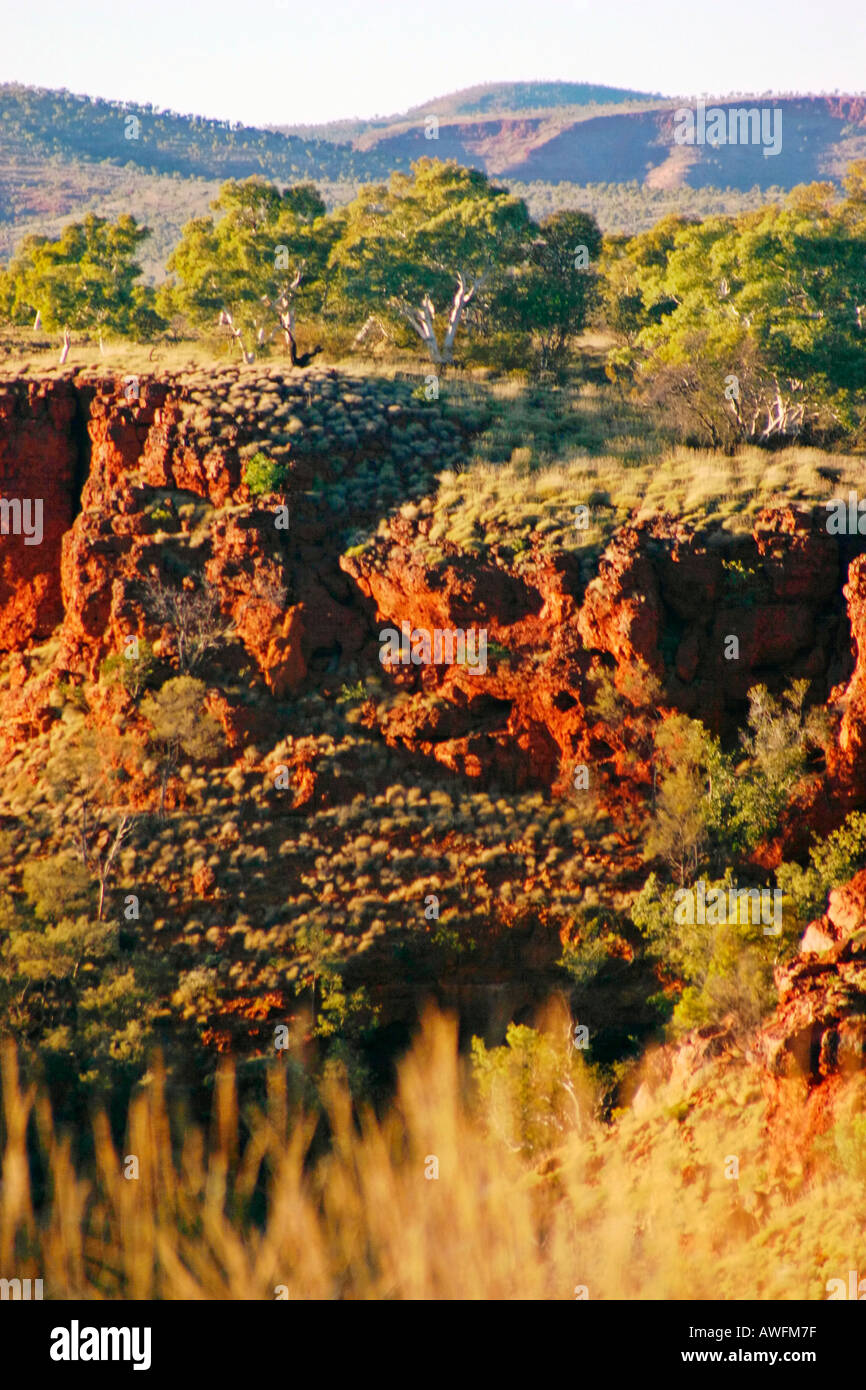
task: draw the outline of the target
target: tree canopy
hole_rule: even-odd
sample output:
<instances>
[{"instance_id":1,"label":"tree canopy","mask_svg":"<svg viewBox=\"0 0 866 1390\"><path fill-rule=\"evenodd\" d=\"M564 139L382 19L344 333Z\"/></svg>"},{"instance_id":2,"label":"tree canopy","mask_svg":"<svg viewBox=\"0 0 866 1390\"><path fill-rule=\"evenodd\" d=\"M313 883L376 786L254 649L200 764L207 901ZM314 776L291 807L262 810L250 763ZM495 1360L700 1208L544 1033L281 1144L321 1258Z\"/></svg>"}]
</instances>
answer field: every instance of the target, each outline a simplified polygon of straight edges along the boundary
<instances>
[{"instance_id":1,"label":"tree canopy","mask_svg":"<svg viewBox=\"0 0 866 1390\"><path fill-rule=\"evenodd\" d=\"M456 338L468 306L485 291L491 292L509 269L525 257L532 226L525 204L489 182L485 174L458 165L424 158L413 164L411 174L393 173L388 185L364 186L345 213L342 234L332 250L329 266L335 280L334 296L341 305L361 306L393 323L406 323L420 338L435 365L453 362ZM448 311L444 334L437 332L436 315Z\"/></svg>"},{"instance_id":2,"label":"tree canopy","mask_svg":"<svg viewBox=\"0 0 866 1390\"><path fill-rule=\"evenodd\" d=\"M775 204L737 218L717 217L695 224L671 217L630 242L611 267L610 294L627 300L618 327L631 342L617 356L635 368L639 378L660 384L662 400L678 392L687 398L715 444L729 437L763 441L794 436L811 436L852 424L854 403L866 384L866 222L858 208L858 179L853 175L853 198L833 206L831 185L815 184L792 190L785 207Z\"/></svg>"},{"instance_id":3,"label":"tree canopy","mask_svg":"<svg viewBox=\"0 0 866 1390\"><path fill-rule=\"evenodd\" d=\"M312 184L302 184L282 191L258 178L225 183L212 209L223 216L194 219L185 226L180 243L170 257L167 268L174 277L159 294L164 311L179 310L197 327L211 329L222 323L238 339L246 356L280 332L294 361L296 306L320 309L323 291L322 274L335 229L325 216L325 205Z\"/></svg>"},{"instance_id":4,"label":"tree canopy","mask_svg":"<svg viewBox=\"0 0 866 1390\"><path fill-rule=\"evenodd\" d=\"M125 213L113 223L89 213L82 222L69 223L57 240L32 235L23 241L5 272L0 272L0 314L16 324L31 323L37 316L47 331L77 331L147 338L162 324L153 306L153 291L140 283L141 269L135 258L138 247L150 232Z\"/></svg>"}]
</instances>

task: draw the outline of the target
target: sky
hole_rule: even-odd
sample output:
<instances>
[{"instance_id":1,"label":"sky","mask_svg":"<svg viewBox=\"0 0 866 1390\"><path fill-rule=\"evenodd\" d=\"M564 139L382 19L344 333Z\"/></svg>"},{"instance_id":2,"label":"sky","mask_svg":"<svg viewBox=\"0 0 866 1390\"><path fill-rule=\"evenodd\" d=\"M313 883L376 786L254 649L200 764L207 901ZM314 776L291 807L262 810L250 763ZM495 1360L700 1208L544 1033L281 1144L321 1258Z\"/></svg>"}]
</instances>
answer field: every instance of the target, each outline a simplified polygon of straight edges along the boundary
<instances>
[{"instance_id":1,"label":"sky","mask_svg":"<svg viewBox=\"0 0 866 1390\"><path fill-rule=\"evenodd\" d=\"M335 119L393 114L423 103L435 112L435 96L484 82L546 79L592 82L686 96L735 92L866 90L866 3L862 0L690 0L372 0L141 0L3 1L0 79L156 106L251 125L312 123Z\"/></svg>"}]
</instances>

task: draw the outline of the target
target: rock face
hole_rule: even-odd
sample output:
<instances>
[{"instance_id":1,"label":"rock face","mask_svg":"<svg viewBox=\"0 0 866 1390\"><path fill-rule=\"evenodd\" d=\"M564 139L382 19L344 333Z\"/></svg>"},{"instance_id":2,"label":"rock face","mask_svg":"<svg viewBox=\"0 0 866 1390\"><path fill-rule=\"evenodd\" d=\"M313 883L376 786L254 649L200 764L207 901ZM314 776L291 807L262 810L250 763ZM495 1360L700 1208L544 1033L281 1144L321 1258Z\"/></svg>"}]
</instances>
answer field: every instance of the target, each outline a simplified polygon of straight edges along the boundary
<instances>
[{"instance_id":1,"label":"rock face","mask_svg":"<svg viewBox=\"0 0 866 1390\"><path fill-rule=\"evenodd\" d=\"M826 831L866 795L866 555L853 554L810 513L789 508L760 513L750 535L695 534L667 516L621 527L588 584L573 554L533 552L522 566L503 548L482 559L445 544L436 553L426 542L430 518L397 505L427 489L460 442L457 427L387 383L380 400L362 381L347 384L328 372L290 378L231 370L207 378L141 379L130 393L119 378L69 376L0 385L0 482L4 499L42 499L44 532L39 546L17 533L0 535L0 644L9 677L0 691L0 752L46 732L59 714L53 696L58 680L90 680L133 633L165 653L170 636L155 618L141 581L151 574L190 592L208 588L231 638L220 658L226 684L208 690L207 705L223 726L232 759L272 727L273 702L343 678L342 669L380 672L397 700L364 704L359 717L393 748L485 785L565 791L585 764L611 810L647 796L652 720L679 709L728 734L741 723L748 691L759 680L777 691L801 675L841 719L820 801L798 820ZM827 916L809 926L796 962L779 975L780 1010L761 1036L764 1059L773 1073L822 1080L862 1065L866 1040L866 872L832 896ZM330 782L303 727L284 756L291 767L292 814L345 805L369 789L370 767L350 760ZM380 662L382 631L484 631L488 645L483 665ZM563 943L536 914L495 979L475 980L480 999L535 960L553 969ZM285 468L280 492L253 498L244 483L244 460L261 450ZM656 677L662 694L649 714L628 699L631 677L642 666ZM606 723L595 702L605 673L625 700L625 713ZM347 516L368 534L386 512L392 517L370 546L345 546ZM617 854L635 880L643 867L636 846L625 839ZM381 956L381 989L393 987L393 960ZM502 995L504 1017L532 988ZM728 1044L715 1034L700 1041L700 1055ZM195 890L206 897L214 886L202 869ZM453 998L472 980L463 970Z\"/></svg>"},{"instance_id":2,"label":"rock face","mask_svg":"<svg viewBox=\"0 0 866 1390\"><path fill-rule=\"evenodd\" d=\"M866 870L862 870L846 885L830 893L827 915L810 924L802 939L799 955L791 965L776 972L779 1001L775 1017L761 1034L762 1057L774 1075L804 1077L813 1084L866 1066Z\"/></svg>"},{"instance_id":3,"label":"rock face","mask_svg":"<svg viewBox=\"0 0 866 1390\"><path fill-rule=\"evenodd\" d=\"M394 678L420 694L431 689L452 708L431 712L420 698L386 721L385 735L472 775L495 775L509 759L519 782L557 783L576 763L605 764L612 779L646 780L649 772L634 760L636 739L628 718L618 730L607 727L592 712L599 670L607 665L619 686L642 663L662 682L663 706L698 717L712 729L730 732L740 724L750 687L761 681L778 690L796 677L808 677L820 699L853 672L850 631L842 593L842 556L820 519L788 508L759 514L751 537L697 536L666 517L621 528L600 560L597 574L583 593L578 570L566 554L514 573L505 563L471 561L463 554L448 555L433 565L417 559L419 537L408 522L395 521L388 538L358 557L341 559L341 566L375 605L379 630L406 622L417 629L485 628L490 641L507 650L507 659L491 658L484 678L459 667L395 667Z\"/></svg>"},{"instance_id":4,"label":"rock face","mask_svg":"<svg viewBox=\"0 0 866 1390\"><path fill-rule=\"evenodd\" d=\"M832 766L834 777L850 804L859 804L866 795L866 694L866 556L858 556L851 563L843 593L847 601L852 639L857 655L856 667L848 684L834 691L842 716L838 739L838 751Z\"/></svg>"},{"instance_id":5,"label":"rock face","mask_svg":"<svg viewBox=\"0 0 866 1390\"><path fill-rule=\"evenodd\" d=\"M359 555L343 555L311 489L325 478L353 486L368 461L410 478L442 461L419 432L419 414L432 439L454 446L453 428L401 398L383 406L358 382L348 391L332 373L320 373L320 414L303 415L311 396L303 381L231 370L214 382L198 377L137 381L133 391L119 378L70 376L5 386L0 397L0 472L6 497L43 496L44 538L38 547L12 535L0 538L0 649L20 651L58 629L58 669L96 676L100 663L132 634L160 640L143 602L142 577L172 573L210 584L265 689L278 700L346 660L376 661L383 627L485 631L492 646L485 672L456 665L392 667L389 676L411 698L382 721L385 738L463 774L513 785L560 786L578 764L601 766L612 782L647 780L631 719L612 730L592 710L601 669L608 667L618 685L641 662L662 681L664 708L685 711L720 731L740 722L750 685L809 677L819 698L835 697L844 713L830 781L840 805L866 800L861 746L866 728L866 676L851 655L866 650L866 557L855 557L844 589L846 555L817 517L789 508L761 513L750 536L697 535L665 517L620 529L586 589L572 555L541 556L520 571L498 553L484 562L446 546L436 561L420 558L425 522L395 517L383 538ZM243 458L260 445L287 470L281 496L253 501L242 482ZM43 726L35 690L30 689L27 720L16 731ZM364 490L358 486L352 508L364 521ZM279 530L275 511L282 502L287 515ZM14 720L24 697L6 711Z\"/></svg>"},{"instance_id":6,"label":"rock face","mask_svg":"<svg viewBox=\"0 0 866 1390\"><path fill-rule=\"evenodd\" d=\"M0 516L0 651L24 650L30 642L48 637L62 616L60 573L60 546L77 510L78 448L73 427L78 408L78 398L70 380L18 382L0 384L0 498L30 508L37 503L39 512L29 514L34 521L41 511L41 536L31 529L30 539L20 531L14 533L15 517Z\"/></svg>"},{"instance_id":7,"label":"rock face","mask_svg":"<svg viewBox=\"0 0 866 1390\"><path fill-rule=\"evenodd\" d=\"M749 688L761 680L817 678L824 688L850 670L845 616L839 595L842 580L839 549L818 518L786 508L780 511L764 511L757 517L752 535L722 543L722 535L695 535L666 517L621 531L600 562L598 579L590 583L580 617L580 631L587 644L609 652L622 665L642 660L665 679L670 704L716 728L744 707Z\"/></svg>"},{"instance_id":8,"label":"rock face","mask_svg":"<svg viewBox=\"0 0 866 1390\"><path fill-rule=\"evenodd\" d=\"M593 711L599 675L607 667L619 687L641 662L662 681L662 709L683 711L724 732L741 722L749 688L759 680L778 688L799 675L813 680L813 693L844 711L828 784L839 807L866 801L861 744L866 736L866 557L850 557L810 512L788 508L760 513L751 536L697 535L665 516L620 528L587 587L571 554L540 555L520 570L499 552L484 561L446 546L437 559L421 558L426 522L395 516L382 538L359 554L343 554L313 489L328 478L349 489L359 522L377 515L363 488L365 466L393 473L398 498L455 443L454 427L400 395L389 404L325 371L317 376L318 414L309 414L310 382L233 369L209 378L139 379L132 390L119 378L68 376L5 386L0 394L0 473L6 498L43 497L43 543L27 546L23 535L0 536L0 649L21 652L56 630L60 640L56 669L95 677L101 662L131 635L165 638L148 614L140 582L150 574L211 585L263 688L278 700L352 659L376 668L382 628L485 631L491 647L483 672L456 665L392 666L388 675L410 698L381 719L386 739L469 777L560 788L581 763L602 769L609 783L641 785L649 775L633 720L609 728ZM16 737L44 726L50 680L39 690L26 680L26 661L6 708ZM286 470L282 494L253 500L242 481L243 459L260 446Z\"/></svg>"},{"instance_id":9,"label":"rock face","mask_svg":"<svg viewBox=\"0 0 866 1390\"><path fill-rule=\"evenodd\" d=\"M121 650L127 636L161 638L146 610L141 581L152 574L193 585L206 581L218 596L222 617L245 648L264 687L279 700L317 671L358 652L365 638L366 612L338 562L338 542L314 489L338 478L350 465L393 474L395 493L403 493L402 475L440 466L437 449L447 458L460 442L459 430L414 404L408 387L371 390L362 382L342 382L332 370L292 375L231 370L164 380L65 375L32 383L13 382L0 392L0 480L5 498L42 498L45 534L40 545L28 546L23 535L0 536L0 650L25 652L31 642L55 633L60 640L56 671L95 676L104 657ZM284 491L267 499L252 499L243 481L243 460L258 450L286 469ZM13 700L6 712L17 738L43 727L50 680ZM365 496L362 476L354 510L360 522L373 513L375 498Z\"/></svg>"}]
</instances>

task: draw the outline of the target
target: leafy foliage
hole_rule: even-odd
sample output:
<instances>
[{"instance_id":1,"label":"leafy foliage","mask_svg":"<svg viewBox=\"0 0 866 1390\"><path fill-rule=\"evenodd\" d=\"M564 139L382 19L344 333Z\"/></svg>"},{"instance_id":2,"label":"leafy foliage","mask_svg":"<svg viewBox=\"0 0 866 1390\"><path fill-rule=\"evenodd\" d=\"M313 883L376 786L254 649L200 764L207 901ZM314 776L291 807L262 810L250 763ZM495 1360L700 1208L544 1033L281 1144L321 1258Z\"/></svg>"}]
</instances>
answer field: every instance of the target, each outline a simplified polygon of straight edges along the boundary
<instances>
[{"instance_id":1,"label":"leafy foliage","mask_svg":"<svg viewBox=\"0 0 866 1390\"><path fill-rule=\"evenodd\" d=\"M32 323L37 312L47 331L74 330L102 334L108 332L147 340L163 325L154 307L153 290L137 284L142 272L135 259L137 248L150 233L129 215L122 215L114 224L88 213L82 223L69 223L55 242L39 235L25 238L6 271L0 271L0 316L15 324Z\"/></svg>"},{"instance_id":2,"label":"leafy foliage","mask_svg":"<svg viewBox=\"0 0 866 1390\"><path fill-rule=\"evenodd\" d=\"M834 888L846 883L856 872L866 866L866 813L854 811L850 813L839 828L813 844L809 852L809 864L805 868L795 862L785 862L776 871L777 884L791 900L799 922L806 923L821 915L826 909L828 893Z\"/></svg>"},{"instance_id":3,"label":"leafy foliage","mask_svg":"<svg viewBox=\"0 0 866 1390\"><path fill-rule=\"evenodd\" d=\"M824 710L805 707L808 681L797 681L778 699L761 684L749 691L748 729L740 735L745 758L739 764L700 723L680 714L669 718L656 730L655 745L660 769L657 798L646 845L646 857L665 859L675 874L681 891L704 873L706 894L716 887L726 891L734 879L734 864L747 864L750 852L777 829L781 818L808 776L809 757L828 737ZM744 1031L754 1026L773 1001L772 964L779 954L788 955L794 946L790 935L764 935L763 924L747 913L746 900L738 899L733 918L706 924L676 920L677 889L652 873L632 906L630 915L667 971L684 986L673 1016L673 1027L686 1028L731 1016ZM813 867L805 872L795 865L782 866L776 882L803 904L813 901L825 881L820 874L844 873L866 841L866 817L862 826L856 821L817 851Z\"/></svg>"},{"instance_id":4,"label":"leafy foliage","mask_svg":"<svg viewBox=\"0 0 866 1390\"><path fill-rule=\"evenodd\" d=\"M244 480L252 495L257 496L279 490L286 480L286 469L284 465L270 458L259 450L245 463Z\"/></svg>"},{"instance_id":5,"label":"leafy foliage","mask_svg":"<svg viewBox=\"0 0 866 1390\"><path fill-rule=\"evenodd\" d=\"M721 922L677 921L677 891L673 885L662 886L656 875L652 873L631 907L632 919L669 975L683 984L671 1021L674 1031L683 1031L706 1024L729 1021L739 1033L746 1034L767 1014L775 1000L772 968L778 954L780 938L764 934L764 924L741 898L732 913L726 908ZM706 894L718 889L727 895L733 879L730 869L724 879L706 881Z\"/></svg>"},{"instance_id":6,"label":"leafy foliage","mask_svg":"<svg viewBox=\"0 0 866 1390\"><path fill-rule=\"evenodd\" d=\"M522 333L530 333L538 345L538 365L542 371L562 369L567 359L572 338L584 328L598 298L599 276L597 266L602 240L600 229L590 213L564 211L553 215L542 222L529 248L526 263L507 279L500 297L505 324L512 324Z\"/></svg>"},{"instance_id":7,"label":"leafy foliage","mask_svg":"<svg viewBox=\"0 0 866 1390\"><path fill-rule=\"evenodd\" d=\"M559 1034L512 1023L507 1028L505 1046L488 1049L481 1038L473 1036L471 1045L473 1075L488 1122L509 1147L527 1157L535 1157L550 1150L572 1129L581 1129L592 1113L594 1101L591 1076L578 1050L573 1047L569 1029L562 1029Z\"/></svg>"},{"instance_id":8,"label":"leafy foliage","mask_svg":"<svg viewBox=\"0 0 866 1390\"><path fill-rule=\"evenodd\" d=\"M159 661L150 642L142 638L137 642L137 656L125 652L111 654L102 664L102 677L109 686L117 683L136 701L152 683L159 666Z\"/></svg>"},{"instance_id":9,"label":"leafy foliage","mask_svg":"<svg viewBox=\"0 0 866 1390\"><path fill-rule=\"evenodd\" d=\"M351 204L340 212L341 231L328 260L333 285L329 295L329 309L353 317L366 313L382 315L398 335L407 323L423 339L434 362L446 363L453 358L453 341L466 305L471 302L474 316L483 315L490 295L510 266L523 259L531 224L524 204L490 183L485 174L460 167L455 161L441 162L424 158L413 163L411 175L395 172L387 185L366 185ZM450 303L451 309L445 337L439 342L423 335L437 313Z\"/></svg>"},{"instance_id":10,"label":"leafy foliage","mask_svg":"<svg viewBox=\"0 0 866 1390\"><path fill-rule=\"evenodd\" d=\"M813 438L852 427L856 399L866 383L866 362L862 349L862 306L866 297L866 227L854 177L848 202L831 207L832 185L811 185L793 190L785 207L775 204L737 218L714 217L696 224L671 216L619 249L610 263L608 296L616 326L633 344L615 354L615 360L635 366L639 379L654 385L656 399L683 406L713 445L742 440L768 442L787 437Z\"/></svg>"},{"instance_id":11,"label":"leafy foliage","mask_svg":"<svg viewBox=\"0 0 866 1390\"><path fill-rule=\"evenodd\" d=\"M153 742L160 754L160 812L164 815L168 781L177 768L181 752L197 761L216 757L223 745L222 731L216 719L203 708L206 688L203 682L185 674L167 681L157 693L148 696L140 703L141 714L151 725Z\"/></svg>"},{"instance_id":12,"label":"leafy foliage","mask_svg":"<svg viewBox=\"0 0 866 1390\"><path fill-rule=\"evenodd\" d=\"M220 323L228 327L248 355L266 346L281 332L294 362L295 313L298 306L308 313L321 310L325 288L322 277L329 250L336 234L337 224L325 217L325 206L313 185L304 184L281 190L256 177L242 182L226 182L212 206L219 217L195 218L185 226L180 242L169 259L168 269L172 277L159 292L164 311L184 314L194 326L214 331Z\"/></svg>"}]
</instances>

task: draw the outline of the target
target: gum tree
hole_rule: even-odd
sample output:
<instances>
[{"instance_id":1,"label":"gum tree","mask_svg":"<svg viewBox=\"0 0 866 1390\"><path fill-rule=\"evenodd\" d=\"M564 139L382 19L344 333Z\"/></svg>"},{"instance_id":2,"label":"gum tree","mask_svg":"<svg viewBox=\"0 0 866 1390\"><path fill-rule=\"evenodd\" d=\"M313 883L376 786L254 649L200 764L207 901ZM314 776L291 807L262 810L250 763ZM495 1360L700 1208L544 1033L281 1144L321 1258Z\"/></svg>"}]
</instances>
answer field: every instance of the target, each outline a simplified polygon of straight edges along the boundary
<instances>
[{"instance_id":1,"label":"gum tree","mask_svg":"<svg viewBox=\"0 0 866 1390\"><path fill-rule=\"evenodd\" d=\"M335 300L356 316L363 312L406 324L421 339L432 363L438 367L453 363L459 331L485 291L492 291L510 266L523 260L531 226L525 204L502 188L494 187L483 173L461 167L454 161L442 162L424 158L413 163L411 175L395 171L387 185L366 185L344 213L341 235L332 251L328 267L336 282ZM436 324L437 314L445 320L442 332Z\"/></svg>"},{"instance_id":2,"label":"gum tree","mask_svg":"<svg viewBox=\"0 0 866 1390\"><path fill-rule=\"evenodd\" d=\"M597 301L599 280L598 265L602 244L602 235L593 215L578 211L561 211L543 220L529 246L525 265L507 278L501 298L502 305L518 330L532 334L539 346L539 364L542 370L554 370L562 366L567 356L571 338L585 327L589 313Z\"/></svg>"},{"instance_id":3,"label":"gum tree","mask_svg":"<svg viewBox=\"0 0 866 1390\"><path fill-rule=\"evenodd\" d=\"M658 228L633 240L616 273L622 282L627 266L644 305L644 322L631 347L614 355L636 367L639 376L659 386L658 398L665 403L681 398L714 443L743 439L762 443L850 426L866 381L866 230L863 219L860 177L855 169L848 181L849 201L836 205L830 185L814 184L793 189L784 207L773 204L737 218L713 217L698 225L670 225L662 239Z\"/></svg>"},{"instance_id":4,"label":"gum tree","mask_svg":"<svg viewBox=\"0 0 866 1390\"><path fill-rule=\"evenodd\" d=\"M146 697L141 704L141 713L151 726L150 741L159 754L160 774L160 817L164 820L166 796L169 780L177 768L182 752L197 762L216 757L223 745L223 735L217 720L205 710L206 687L203 682L185 674L169 680L155 693Z\"/></svg>"},{"instance_id":5,"label":"gum tree","mask_svg":"<svg viewBox=\"0 0 866 1390\"><path fill-rule=\"evenodd\" d=\"M128 738L86 729L57 754L47 766L51 796L60 804L63 827L83 866L94 876L99 886L97 921L102 922L107 885L117 868L117 856L133 828L137 817L126 800L127 765L137 758L136 748Z\"/></svg>"},{"instance_id":6,"label":"gum tree","mask_svg":"<svg viewBox=\"0 0 866 1390\"><path fill-rule=\"evenodd\" d=\"M313 184L303 184L282 190L258 178L225 183L212 207L217 216L192 219L183 229L182 238L169 259L167 268L174 278L162 290L160 302L166 310L180 312L199 328L227 327L247 362L254 361L255 351L281 335L292 365L296 365L296 313L301 306L309 313L318 309L323 293L321 277L334 232L325 214L325 206Z\"/></svg>"},{"instance_id":7,"label":"gum tree","mask_svg":"<svg viewBox=\"0 0 866 1390\"><path fill-rule=\"evenodd\" d=\"M0 288L0 310L12 323L29 323L63 335L62 365L68 356L72 332L97 333L101 350L105 333L111 332L130 337L149 337L163 325L155 309L153 290L137 283L143 273L134 256L150 231L126 213L113 223L88 213L82 222L70 223L56 241L42 236L28 236L17 249Z\"/></svg>"}]
</instances>

